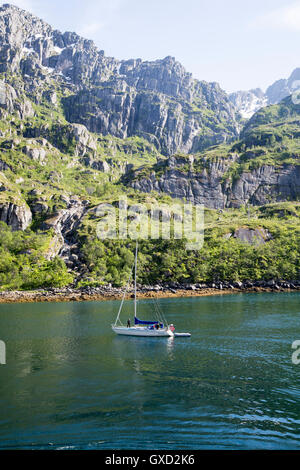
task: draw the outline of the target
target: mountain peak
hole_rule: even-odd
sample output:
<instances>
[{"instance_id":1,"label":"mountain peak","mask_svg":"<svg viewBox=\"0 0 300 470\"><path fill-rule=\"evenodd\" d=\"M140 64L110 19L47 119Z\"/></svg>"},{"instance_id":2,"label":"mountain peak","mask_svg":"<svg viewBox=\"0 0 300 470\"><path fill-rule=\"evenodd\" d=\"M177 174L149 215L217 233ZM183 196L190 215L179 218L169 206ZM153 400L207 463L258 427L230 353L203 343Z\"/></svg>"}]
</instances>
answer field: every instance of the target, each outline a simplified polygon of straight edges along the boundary
<instances>
[{"instance_id":1,"label":"mountain peak","mask_svg":"<svg viewBox=\"0 0 300 470\"><path fill-rule=\"evenodd\" d=\"M5 4L0 7L0 35L1 41L9 42L11 44L15 44L19 43L27 38L32 37L38 33L47 35L51 29L50 25L35 15L14 5L9 4Z\"/></svg>"},{"instance_id":2,"label":"mountain peak","mask_svg":"<svg viewBox=\"0 0 300 470\"><path fill-rule=\"evenodd\" d=\"M23 10L20 8L12 4L3 4L0 8L0 10L6 10L10 9L15 10L19 10L26 11L24 10Z\"/></svg>"},{"instance_id":3,"label":"mountain peak","mask_svg":"<svg viewBox=\"0 0 300 470\"><path fill-rule=\"evenodd\" d=\"M90 131L105 135L110 134L119 138L137 135L151 141L163 153L168 155L178 151L186 152L195 151L211 145L226 141L236 136L238 128L233 107L224 91L214 83L201 82L193 78L174 57L168 56L162 59L150 61L134 60L122 61L108 57L92 41L84 39L75 33L62 33L35 16L11 4L5 4L0 9L0 73L18 80L16 95L25 93L27 97L38 106L46 100L58 102L56 93L59 89L64 117L70 123L83 124ZM212 113L215 119L209 119ZM10 85L15 86L13 79Z\"/></svg>"},{"instance_id":4,"label":"mountain peak","mask_svg":"<svg viewBox=\"0 0 300 470\"><path fill-rule=\"evenodd\" d=\"M4 4L0 6L0 13L15 13L22 14L26 16L36 16L26 10L19 7L15 5L11 4Z\"/></svg>"}]
</instances>

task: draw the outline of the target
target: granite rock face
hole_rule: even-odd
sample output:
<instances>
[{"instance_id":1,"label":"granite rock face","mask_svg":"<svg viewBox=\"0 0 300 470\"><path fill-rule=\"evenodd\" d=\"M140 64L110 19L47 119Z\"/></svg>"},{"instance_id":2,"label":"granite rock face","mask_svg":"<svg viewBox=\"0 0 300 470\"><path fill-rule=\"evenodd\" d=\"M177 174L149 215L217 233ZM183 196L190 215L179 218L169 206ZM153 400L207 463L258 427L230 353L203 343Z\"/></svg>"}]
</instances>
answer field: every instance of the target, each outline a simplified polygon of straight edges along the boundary
<instances>
[{"instance_id":1,"label":"granite rock face","mask_svg":"<svg viewBox=\"0 0 300 470\"><path fill-rule=\"evenodd\" d=\"M28 117L34 117L34 110L30 100L26 98L21 89L16 89L10 85L0 80L0 118L6 118L7 114L16 113L20 119L24 119Z\"/></svg>"},{"instance_id":2,"label":"granite rock face","mask_svg":"<svg viewBox=\"0 0 300 470\"><path fill-rule=\"evenodd\" d=\"M63 100L66 118L71 122L81 122L91 131L124 138L136 135L143 137L155 144L158 150L165 155L170 155L178 151L187 153L203 149L210 145L225 142L237 135L237 125L233 108L227 96L216 83L207 83L194 80L174 58L168 57L161 61L149 62L132 61L132 68L127 65L122 64L119 70L122 75L113 74L110 80L101 84L101 86L88 89L84 88L77 93Z\"/></svg>"},{"instance_id":3,"label":"granite rock face","mask_svg":"<svg viewBox=\"0 0 300 470\"><path fill-rule=\"evenodd\" d=\"M264 165L257 169L243 172L235 179L226 176L233 162L237 160L238 156L233 154L231 158L218 160L214 162L206 161L204 167L201 171L194 171L192 166L188 169L180 161L180 157L176 163L176 156L169 159L163 173L153 171L147 176L139 177L138 172L134 175L131 185L134 189L148 193L154 191L167 194L174 198L182 199L194 204L204 204L207 208L220 209L231 207L240 207L246 204L257 205L267 204L271 201L277 202L289 200L297 200L300 193L300 167L296 165L284 165L280 169L270 165Z\"/></svg>"},{"instance_id":4,"label":"granite rock face","mask_svg":"<svg viewBox=\"0 0 300 470\"><path fill-rule=\"evenodd\" d=\"M244 242L251 244L257 245L261 245L264 244L272 238L271 234L265 229L261 227L255 228L256 229L251 229L247 227L241 227L237 229L236 229L233 235L234 237L239 239ZM231 233L230 236L232 235Z\"/></svg>"},{"instance_id":5,"label":"granite rock face","mask_svg":"<svg viewBox=\"0 0 300 470\"><path fill-rule=\"evenodd\" d=\"M26 204L22 205L18 205L13 203L5 203L0 205L0 221L4 222L11 227L13 231L24 230L31 224L32 220L32 214L29 208Z\"/></svg>"}]
</instances>

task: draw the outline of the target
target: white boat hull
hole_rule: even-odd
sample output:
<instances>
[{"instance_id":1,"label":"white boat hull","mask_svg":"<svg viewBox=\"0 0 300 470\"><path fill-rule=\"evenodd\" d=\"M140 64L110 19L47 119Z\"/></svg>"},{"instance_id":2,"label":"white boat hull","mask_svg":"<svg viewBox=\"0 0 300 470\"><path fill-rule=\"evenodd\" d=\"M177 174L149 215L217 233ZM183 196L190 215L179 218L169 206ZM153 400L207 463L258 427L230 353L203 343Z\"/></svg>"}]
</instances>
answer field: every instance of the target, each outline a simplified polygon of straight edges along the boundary
<instances>
[{"instance_id":1,"label":"white boat hull","mask_svg":"<svg viewBox=\"0 0 300 470\"><path fill-rule=\"evenodd\" d=\"M150 329L146 327L130 327L130 328L119 326L112 326L112 330L117 334L119 335L132 336L153 337L172 337L175 335L174 334L171 330L167 329L161 329L157 330L153 329Z\"/></svg>"}]
</instances>

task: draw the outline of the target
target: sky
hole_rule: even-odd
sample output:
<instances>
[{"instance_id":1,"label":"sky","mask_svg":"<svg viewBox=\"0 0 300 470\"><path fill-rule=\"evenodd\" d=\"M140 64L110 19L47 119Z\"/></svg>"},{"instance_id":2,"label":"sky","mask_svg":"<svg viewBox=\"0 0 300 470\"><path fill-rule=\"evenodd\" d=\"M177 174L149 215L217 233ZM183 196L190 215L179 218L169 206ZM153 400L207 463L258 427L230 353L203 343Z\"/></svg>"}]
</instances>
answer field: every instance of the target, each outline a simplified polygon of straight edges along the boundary
<instances>
[{"instance_id":1,"label":"sky","mask_svg":"<svg viewBox=\"0 0 300 470\"><path fill-rule=\"evenodd\" d=\"M11 3L25 9L47 21L51 26L62 31L74 31L86 38L94 40L99 49L103 49L106 55L119 59L140 58L144 60L153 60L173 55L196 79L217 82L228 92L251 89L259 87L264 90L275 81L281 78L288 78L295 67L300 67L299 41L300 37L300 1L289 0L144 0L8 0L0 3Z\"/></svg>"}]
</instances>

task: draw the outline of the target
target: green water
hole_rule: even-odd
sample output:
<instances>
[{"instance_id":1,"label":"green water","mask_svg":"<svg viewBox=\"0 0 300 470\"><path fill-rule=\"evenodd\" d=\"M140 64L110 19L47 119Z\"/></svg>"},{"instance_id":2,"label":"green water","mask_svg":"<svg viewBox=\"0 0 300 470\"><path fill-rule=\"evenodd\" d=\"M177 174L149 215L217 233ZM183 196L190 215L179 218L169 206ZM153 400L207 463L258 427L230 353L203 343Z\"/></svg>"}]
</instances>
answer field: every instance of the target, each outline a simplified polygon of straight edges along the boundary
<instances>
[{"instance_id":1,"label":"green water","mask_svg":"<svg viewBox=\"0 0 300 470\"><path fill-rule=\"evenodd\" d=\"M0 339L5 341L7 349L7 365L0 365L0 449L260 449L300 449L300 380L300 366L292 363L292 342L300 339L300 293L274 294L270 293L159 300L169 322L174 323L178 331L190 331L192 338L134 338L114 336L110 327L117 313L119 302L102 302L0 305ZM148 300L139 302L140 317L151 319L154 305ZM124 310L124 321L132 310L132 302L127 301Z\"/></svg>"}]
</instances>

